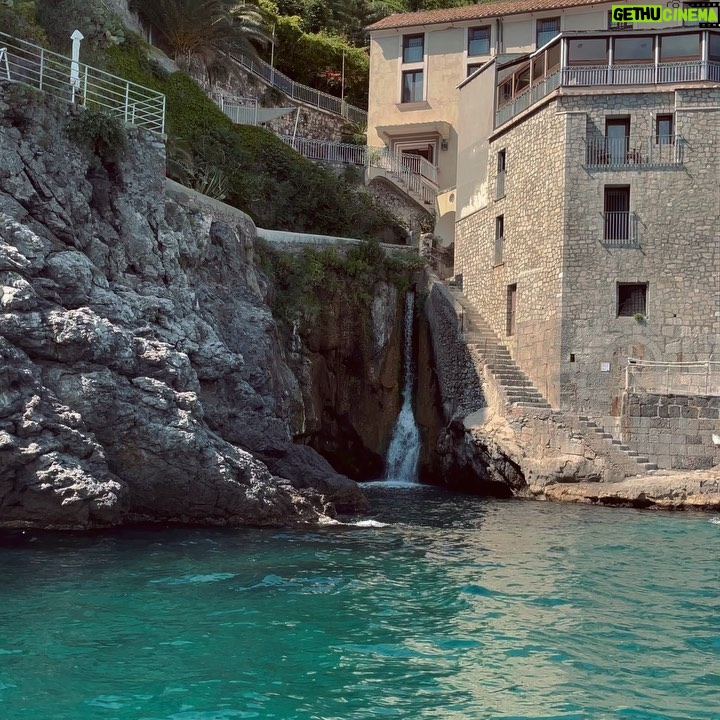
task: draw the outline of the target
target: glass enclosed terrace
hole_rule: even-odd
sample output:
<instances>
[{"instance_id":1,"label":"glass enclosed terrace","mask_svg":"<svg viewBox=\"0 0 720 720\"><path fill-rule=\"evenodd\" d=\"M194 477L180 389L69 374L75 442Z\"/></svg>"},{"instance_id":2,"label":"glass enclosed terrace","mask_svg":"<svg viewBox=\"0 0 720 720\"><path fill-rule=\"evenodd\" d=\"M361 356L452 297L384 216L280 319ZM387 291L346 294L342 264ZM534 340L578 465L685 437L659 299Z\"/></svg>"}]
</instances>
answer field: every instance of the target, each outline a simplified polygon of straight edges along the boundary
<instances>
[{"instance_id":1,"label":"glass enclosed terrace","mask_svg":"<svg viewBox=\"0 0 720 720\"><path fill-rule=\"evenodd\" d=\"M706 81L720 83L720 29L676 28L668 30L643 32L637 30L582 33L563 33L533 53L498 67L497 96L495 127L499 127L561 86L628 86L670 84Z\"/></svg>"}]
</instances>

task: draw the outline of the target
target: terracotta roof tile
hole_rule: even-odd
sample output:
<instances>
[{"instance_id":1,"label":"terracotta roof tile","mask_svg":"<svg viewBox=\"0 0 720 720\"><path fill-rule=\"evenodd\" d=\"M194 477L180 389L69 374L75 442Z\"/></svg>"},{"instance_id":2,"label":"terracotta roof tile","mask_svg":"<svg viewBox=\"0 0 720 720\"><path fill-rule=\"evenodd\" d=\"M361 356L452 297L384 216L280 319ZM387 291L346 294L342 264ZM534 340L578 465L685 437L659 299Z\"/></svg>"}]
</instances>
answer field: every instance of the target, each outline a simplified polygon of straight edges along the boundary
<instances>
[{"instance_id":1,"label":"terracotta roof tile","mask_svg":"<svg viewBox=\"0 0 720 720\"><path fill-rule=\"evenodd\" d=\"M409 13L393 14L371 25L367 29L371 31L387 29L475 20L518 14L535 12L580 6L608 4L608 0L510 0L503 2L494 2L444 9L424 11Z\"/></svg>"}]
</instances>

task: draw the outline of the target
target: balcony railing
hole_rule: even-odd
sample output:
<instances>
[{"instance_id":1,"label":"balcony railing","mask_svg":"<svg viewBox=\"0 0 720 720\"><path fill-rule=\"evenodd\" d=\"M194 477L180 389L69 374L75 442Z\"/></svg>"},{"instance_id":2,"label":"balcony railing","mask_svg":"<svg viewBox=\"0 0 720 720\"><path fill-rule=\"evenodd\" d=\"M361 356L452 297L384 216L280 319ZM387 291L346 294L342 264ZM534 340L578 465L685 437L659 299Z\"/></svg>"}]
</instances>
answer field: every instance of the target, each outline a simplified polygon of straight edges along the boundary
<instances>
[{"instance_id":1,"label":"balcony railing","mask_svg":"<svg viewBox=\"0 0 720 720\"><path fill-rule=\"evenodd\" d=\"M501 126L547 96L558 87L627 86L655 85L705 81L720 82L720 62L709 54L710 41L717 36L717 31L709 29L703 31L702 57L680 62L661 62L575 65L566 61L570 40L580 35L571 33L566 34L532 54L503 67L507 68L517 66L517 70L510 75L504 75L498 87L499 99L495 119L495 128ZM600 37L611 37L609 43L614 43L623 33L614 32L611 36L599 32Z\"/></svg>"},{"instance_id":2,"label":"balcony railing","mask_svg":"<svg viewBox=\"0 0 720 720\"><path fill-rule=\"evenodd\" d=\"M621 211L603 212L603 223L604 227L603 236L603 245L607 247L638 247L637 218L634 212Z\"/></svg>"},{"instance_id":3,"label":"balcony railing","mask_svg":"<svg viewBox=\"0 0 720 720\"><path fill-rule=\"evenodd\" d=\"M0 32L0 79L25 85L41 90L69 104L77 104L99 110L118 117L125 122L160 133L164 133L165 109L165 96L161 93L92 67L23 40L17 39Z\"/></svg>"},{"instance_id":4,"label":"balcony railing","mask_svg":"<svg viewBox=\"0 0 720 720\"><path fill-rule=\"evenodd\" d=\"M309 159L331 164L345 164L382 169L395 179L397 183L410 191L426 204L434 204L438 191L437 186L426 176L428 161L418 156L392 153L387 147L377 148L280 135L280 139L305 157Z\"/></svg>"},{"instance_id":5,"label":"balcony railing","mask_svg":"<svg viewBox=\"0 0 720 720\"><path fill-rule=\"evenodd\" d=\"M630 137L620 138L593 138L586 140L586 154L585 163L587 167L614 170L626 170L647 167L668 167L681 166L683 163L684 139L678 135L672 136L668 135L639 139Z\"/></svg>"}]
</instances>

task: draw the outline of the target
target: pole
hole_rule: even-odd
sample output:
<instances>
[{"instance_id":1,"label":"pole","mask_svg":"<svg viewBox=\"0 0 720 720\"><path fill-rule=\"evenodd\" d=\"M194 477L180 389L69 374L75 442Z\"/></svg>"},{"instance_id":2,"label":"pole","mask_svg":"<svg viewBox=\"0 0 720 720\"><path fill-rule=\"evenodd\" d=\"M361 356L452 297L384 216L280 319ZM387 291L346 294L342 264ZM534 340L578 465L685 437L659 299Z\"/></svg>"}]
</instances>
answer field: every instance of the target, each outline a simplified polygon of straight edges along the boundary
<instances>
[{"instance_id":1,"label":"pole","mask_svg":"<svg viewBox=\"0 0 720 720\"><path fill-rule=\"evenodd\" d=\"M273 26L271 40L271 84L275 85L274 84L274 53L275 45L274 41L275 37L275 29L276 27L274 23Z\"/></svg>"},{"instance_id":2,"label":"pole","mask_svg":"<svg viewBox=\"0 0 720 720\"><path fill-rule=\"evenodd\" d=\"M70 82L72 94L72 102L75 103L75 94L80 88L79 62L80 46L80 42L85 38L79 30L75 30L71 35L72 45L72 56L70 72Z\"/></svg>"},{"instance_id":3,"label":"pole","mask_svg":"<svg viewBox=\"0 0 720 720\"><path fill-rule=\"evenodd\" d=\"M342 58L342 62L341 85L341 102L344 102L345 78L345 51L343 48Z\"/></svg>"},{"instance_id":4,"label":"pole","mask_svg":"<svg viewBox=\"0 0 720 720\"><path fill-rule=\"evenodd\" d=\"M293 137L292 144L293 150L295 147L295 142L297 131L299 120L300 113L300 109L299 106L296 110L296 119L294 127Z\"/></svg>"}]
</instances>

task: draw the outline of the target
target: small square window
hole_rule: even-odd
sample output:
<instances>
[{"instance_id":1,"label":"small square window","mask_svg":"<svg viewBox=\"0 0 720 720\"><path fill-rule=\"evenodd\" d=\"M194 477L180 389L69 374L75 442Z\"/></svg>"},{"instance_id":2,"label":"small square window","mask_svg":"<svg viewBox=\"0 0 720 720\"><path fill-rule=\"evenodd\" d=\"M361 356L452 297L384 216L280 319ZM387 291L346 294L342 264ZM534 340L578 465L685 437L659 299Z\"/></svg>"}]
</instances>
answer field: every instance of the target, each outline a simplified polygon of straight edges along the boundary
<instances>
[{"instance_id":1,"label":"small square window","mask_svg":"<svg viewBox=\"0 0 720 720\"><path fill-rule=\"evenodd\" d=\"M537 20L536 29L536 42L537 48L542 47L560 33L560 18L558 17Z\"/></svg>"},{"instance_id":2,"label":"small square window","mask_svg":"<svg viewBox=\"0 0 720 720\"><path fill-rule=\"evenodd\" d=\"M637 315L647 316L647 295L648 283L617 283L617 317L631 317Z\"/></svg>"},{"instance_id":3,"label":"small square window","mask_svg":"<svg viewBox=\"0 0 720 720\"><path fill-rule=\"evenodd\" d=\"M409 35L403 36L403 63L408 63L423 62L424 58L424 35L420 34L421 35Z\"/></svg>"},{"instance_id":4,"label":"small square window","mask_svg":"<svg viewBox=\"0 0 720 720\"><path fill-rule=\"evenodd\" d=\"M422 70L416 71L406 71L402 73L402 91L401 102L405 103L422 102L424 98L424 74Z\"/></svg>"},{"instance_id":5,"label":"small square window","mask_svg":"<svg viewBox=\"0 0 720 720\"><path fill-rule=\"evenodd\" d=\"M467 73L466 77L468 77L481 68L483 64L481 63L472 63L467 65Z\"/></svg>"},{"instance_id":6,"label":"small square window","mask_svg":"<svg viewBox=\"0 0 720 720\"><path fill-rule=\"evenodd\" d=\"M484 26L482 27L472 27L468 29L468 49L467 53L469 57L475 56L490 55L490 26Z\"/></svg>"},{"instance_id":7,"label":"small square window","mask_svg":"<svg viewBox=\"0 0 720 720\"><path fill-rule=\"evenodd\" d=\"M621 30L627 30L633 28L633 24L628 22L617 22L612 19L612 11L608 11L608 29L612 30L616 29Z\"/></svg>"}]
</instances>

